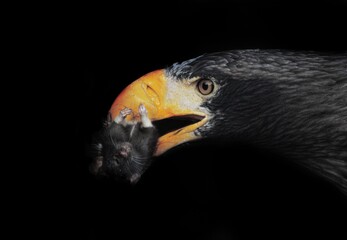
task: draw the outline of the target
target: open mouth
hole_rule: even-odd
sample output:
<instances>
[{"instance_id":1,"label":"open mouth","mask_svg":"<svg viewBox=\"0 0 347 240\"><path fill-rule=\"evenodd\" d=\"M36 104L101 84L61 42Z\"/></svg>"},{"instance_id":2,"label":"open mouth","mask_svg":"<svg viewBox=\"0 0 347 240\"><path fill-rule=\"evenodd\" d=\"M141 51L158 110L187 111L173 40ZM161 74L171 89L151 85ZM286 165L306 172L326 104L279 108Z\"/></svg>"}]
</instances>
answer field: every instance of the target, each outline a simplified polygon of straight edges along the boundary
<instances>
[{"instance_id":1,"label":"open mouth","mask_svg":"<svg viewBox=\"0 0 347 240\"><path fill-rule=\"evenodd\" d=\"M204 116L194 114L190 114L190 115L177 116L171 117L164 119L158 120L153 122L158 131L160 136L164 136L168 133L178 134L181 131L186 127L197 123L201 121L206 117Z\"/></svg>"},{"instance_id":2,"label":"open mouth","mask_svg":"<svg viewBox=\"0 0 347 240\"><path fill-rule=\"evenodd\" d=\"M200 138L201 137L194 133L198 128L204 125L207 121L207 117L203 115L193 114L188 114L186 115L176 116L170 117L160 120L155 121L154 123L158 130L160 135L157 146L157 149L155 153L156 156L160 155L164 152L171 148L180 144Z\"/></svg>"}]
</instances>

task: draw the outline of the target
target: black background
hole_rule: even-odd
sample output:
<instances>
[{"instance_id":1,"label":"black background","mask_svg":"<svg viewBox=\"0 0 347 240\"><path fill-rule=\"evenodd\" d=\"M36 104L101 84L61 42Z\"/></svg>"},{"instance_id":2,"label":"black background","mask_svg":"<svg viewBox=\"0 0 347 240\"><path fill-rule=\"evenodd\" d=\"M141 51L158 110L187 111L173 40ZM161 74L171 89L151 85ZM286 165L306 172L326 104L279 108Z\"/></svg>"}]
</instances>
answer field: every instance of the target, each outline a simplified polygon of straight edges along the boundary
<instances>
[{"instance_id":1,"label":"black background","mask_svg":"<svg viewBox=\"0 0 347 240\"><path fill-rule=\"evenodd\" d=\"M44 23L43 38L48 64L45 87L47 96L54 93L54 99L50 103L53 108L57 143L48 157L53 166L46 169L39 190L43 197L39 200L41 222L31 229L35 235L49 239L56 237L83 239L260 239L347 239L347 213L346 198L330 184L298 167L287 162L281 157L240 144L228 146L206 141L191 143L170 151L157 159L136 186L129 186L111 181L97 180L87 172L90 160L86 155L86 148L93 132L99 129L102 121L115 98L125 86L148 72L209 52L249 48L278 48L298 50L337 51L346 50L346 26L347 6L344 1L219 1L206 0L184 1L153 1L115 1L112 5L104 4L57 5L47 7L39 21Z\"/></svg>"}]
</instances>

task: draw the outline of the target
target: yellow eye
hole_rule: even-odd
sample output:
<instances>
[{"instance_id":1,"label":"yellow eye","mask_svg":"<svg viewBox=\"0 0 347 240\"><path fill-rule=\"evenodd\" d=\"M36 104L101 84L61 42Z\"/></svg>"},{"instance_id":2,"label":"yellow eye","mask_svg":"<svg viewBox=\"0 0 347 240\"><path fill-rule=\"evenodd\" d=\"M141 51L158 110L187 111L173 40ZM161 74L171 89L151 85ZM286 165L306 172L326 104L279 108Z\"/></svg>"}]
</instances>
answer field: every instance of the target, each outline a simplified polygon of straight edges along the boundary
<instances>
[{"instance_id":1,"label":"yellow eye","mask_svg":"<svg viewBox=\"0 0 347 240\"><path fill-rule=\"evenodd\" d=\"M207 95L213 92L214 88L214 84L213 81L212 81L208 79L203 79L199 81L198 80L197 87L198 91L203 95Z\"/></svg>"}]
</instances>

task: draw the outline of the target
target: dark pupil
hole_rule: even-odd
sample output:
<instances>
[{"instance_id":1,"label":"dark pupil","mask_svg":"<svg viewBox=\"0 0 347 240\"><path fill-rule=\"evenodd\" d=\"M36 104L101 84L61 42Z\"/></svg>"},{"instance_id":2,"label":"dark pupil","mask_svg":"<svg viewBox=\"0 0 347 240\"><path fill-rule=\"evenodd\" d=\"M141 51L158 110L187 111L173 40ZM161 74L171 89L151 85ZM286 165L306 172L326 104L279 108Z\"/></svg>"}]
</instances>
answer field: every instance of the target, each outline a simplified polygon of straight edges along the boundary
<instances>
[{"instance_id":1,"label":"dark pupil","mask_svg":"<svg viewBox=\"0 0 347 240\"><path fill-rule=\"evenodd\" d=\"M203 84L202 86L203 90L206 90L204 91L208 90L209 86L210 85L206 82L203 82Z\"/></svg>"}]
</instances>

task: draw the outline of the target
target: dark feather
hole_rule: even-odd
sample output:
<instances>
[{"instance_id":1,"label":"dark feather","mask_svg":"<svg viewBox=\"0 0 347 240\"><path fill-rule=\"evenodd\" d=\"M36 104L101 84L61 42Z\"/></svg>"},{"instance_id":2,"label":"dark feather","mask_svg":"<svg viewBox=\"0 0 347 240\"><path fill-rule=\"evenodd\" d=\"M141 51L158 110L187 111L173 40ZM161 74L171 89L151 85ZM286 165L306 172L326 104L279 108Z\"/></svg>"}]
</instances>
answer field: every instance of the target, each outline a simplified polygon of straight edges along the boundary
<instances>
[{"instance_id":1,"label":"dark feather","mask_svg":"<svg viewBox=\"0 0 347 240\"><path fill-rule=\"evenodd\" d=\"M239 50L204 55L190 61L184 62L167 69L167 74L179 80L186 78L198 77L209 78L221 86L216 96L204 104L215 116L211 121L209 128L199 130L199 134L208 137L220 137L233 141L242 140L280 153L311 169L335 183L347 194L347 53L331 53L295 52L272 50Z\"/></svg>"}]
</instances>

